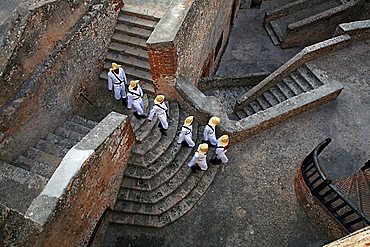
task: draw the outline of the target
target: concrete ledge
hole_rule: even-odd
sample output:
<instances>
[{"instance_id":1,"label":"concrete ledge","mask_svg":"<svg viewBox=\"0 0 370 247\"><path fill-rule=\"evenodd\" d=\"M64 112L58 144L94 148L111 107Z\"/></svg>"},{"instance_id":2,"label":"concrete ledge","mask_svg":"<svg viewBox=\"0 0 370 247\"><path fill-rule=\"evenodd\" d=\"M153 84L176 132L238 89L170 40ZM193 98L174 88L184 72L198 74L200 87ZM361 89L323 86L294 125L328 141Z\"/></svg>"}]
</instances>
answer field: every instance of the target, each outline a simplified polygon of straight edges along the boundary
<instances>
[{"instance_id":1,"label":"concrete ledge","mask_svg":"<svg viewBox=\"0 0 370 247\"><path fill-rule=\"evenodd\" d=\"M284 78L301 66L306 62L330 53L334 51L342 48L346 46L348 42L351 38L349 35L341 35L307 47L302 50L287 62L272 73L261 82L237 100L237 109L242 109L254 100L260 96L268 89L280 82Z\"/></svg>"},{"instance_id":2,"label":"concrete ledge","mask_svg":"<svg viewBox=\"0 0 370 247\"><path fill-rule=\"evenodd\" d=\"M204 78L203 78L198 82L198 86L199 90L203 92L211 89L217 87L231 87L244 86L248 85L251 86L255 86L269 75L269 73L264 72L260 72L258 73L254 73L240 77L226 77L212 76Z\"/></svg>"},{"instance_id":3,"label":"concrete ledge","mask_svg":"<svg viewBox=\"0 0 370 247\"><path fill-rule=\"evenodd\" d=\"M314 108L331 101L337 98L343 88L343 87L339 82L333 81L310 91L299 95L289 99L277 105L252 115L237 122L233 121L225 121L220 123L220 128L221 128L232 137L232 139L238 141L257 133L265 129L303 112Z\"/></svg>"},{"instance_id":4,"label":"concrete ledge","mask_svg":"<svg viewBox=\"0 0 370 247\"><path fill-rule=\"evenodd\" d=\"M334 34L336 36L340 35L347 34L356 39L366 39L370 38L370 20L366 20L362 21L358 21L347 23L343 23L339 25L338 26Z\"/></svg>"},{"instance_id":5,"label":"concrete ledge","mask_svg":"<svg viewBox=\"0 0 370 247\"><path fill-rule=\"evenodd\" d=\"M369 244L370 234L370 226L368 226L350 234L323 247L350 247L365 246Z\"/></svg>"},{"instance_id":6,"label":"concrete ledge","mask_svg":"<svg viewBox=\"0 0 370 247\"><path fill-rule=\"evenodd\" d=\"M180 29L185 19L188 12L193 4L194 0L173 0L165 13L160 20L149 38L145 44L155 47L156 44L160 44L160 46L170 45L174 41L176 36Z\"/></svg>"}]
</instances>

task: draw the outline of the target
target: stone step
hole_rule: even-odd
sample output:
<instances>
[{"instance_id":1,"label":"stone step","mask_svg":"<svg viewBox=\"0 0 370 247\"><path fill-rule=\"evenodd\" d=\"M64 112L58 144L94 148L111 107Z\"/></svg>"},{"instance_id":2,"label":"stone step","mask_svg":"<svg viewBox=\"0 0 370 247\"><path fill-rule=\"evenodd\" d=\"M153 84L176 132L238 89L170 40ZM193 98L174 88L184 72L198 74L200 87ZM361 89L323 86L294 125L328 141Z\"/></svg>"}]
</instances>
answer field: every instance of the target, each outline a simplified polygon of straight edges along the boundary
<instances>
[{"instance_id":1,"label":"stone step","mask_svg":"<svg viewBox=\"0 0 370 247\"><path fill-rule=\"evenodd\" d=\"M141 28L135 26L131 26L126 24L120 23L118 23L115 28L115 32L120 32L128 36L141 38L147 40L150 36L152 32L153 31Z\"/></svg>"},{"instance_id":2,"label":"stone step","mask_svg":"<svg viewBox=\"0 0 370 247\"><path fill-rule=\"evenodd\" d=\"M80 134L84 136L86 136L91 130L91 128L86 127L77 123L70 121L66 121L63 125L64 128L75 132Z\"/></svg>"},{"instance_id":3,"label":"stone step","mask_svg":"<svg viewBox=\"0 0 370 247\"><path fill-rule=\"evenodd\" d=\"M179 107L177 103L175 102L170 102L169 107L169 114L172 116L169 116L173 119L168 119L168 122L169 126L167 132L167 136L164 136L160 133L159 128L154 128L151 134L140 143L136 143L132 149L133 154L137 154L142 156L150 150L156 145L157 145L159 141L167 138L171 139L176 134L179 117ZM158 124L160 123L158 120Z\"/></svg>"},{"instance_id":4,"label":"stone step","mask_svg":"<svg viewBox=\"0 0 370 247\"><path fill-rule=\"evenodd\" d=\"M86 127L90 129L90 130L94 128L98 123L90 120L88 120L82 117L78 116L73 116L70 120L70 121Z\"/></svg>"},{"instance_id":5,"label":"stone step","mask_svg":"<svg viewBox=\"0 0 370 247\"><path fill-rule=\"evenodd\" d=\"M280 41L273 28L270 22L265 22L264 25L265 28L274 45L280 45Z\"/></svg>"},{"instance_id":6,"label":"stone step","mask_svg":"<svg viewBox=\"0 0 370 247\"><path fill-rule=\"evenodd\" d=\"M284 81L282 81L278 83L277 82L276 86L284 95L287 99L291 98L295 96L294 92L289 88L291 87L288 87Z\"/></svg>"},{"instance_id":7,"label":"stone step","mask_svg":"<svg viewBox=\"0 0 370 247\"><path fill-rule=\"evenodd\" d=\"M136 178L149 179L160 172L162 170L169 165L169 163L173 161L176 155L180 152L181 146L180 144L177 144L177 135L168 145L164 151L165 147L159 146L155 147L143 156L139 158L135 158L140 156L133 157L129 160L129 164L130 164L126 170L126 176ZM198 124L194 123L193 128L193 140L197 133L197 125ZM184 154L180 154L182 155L189 156L191 150L188 147L183 150L190 150ZM179 129L182 127L179 125Z\"/></svg>"},{"instance_id":8,"label":"stone step","mask_svg":"<svg viewBox=\"0 0 370 247\"><path fill-rule=\"evenodd\" d=\"M305 65L302 67L298 68L297 72L303 77L304 77L307 82L308 83L314 88L318 88L320 86L324 84L313 74L313 72Z\"/></svg>"},{"instance_id":9,"label":"stone step","mask_svg":"<svg viewBox=\"0 0 370 247\"><path fill-rule=\"evenodd\" d=\"M280 26L279 26L278 22L277 22L273 20L271 22L270 20L270 25L273 30L274 34L275 34L279 41L280 42L282 42L284 37L284 33Z\"/></svg>"},{"instance_id":10,"label":"stone step","mask_svg":"<svg viewBox=\"0 0 370 247\"><path fill-rule=\"evenodd\" d=\"M21 155L21 156L18 157L16 161L14 161L13 165L20 167L26 170L28 170L34 173L46 178L50 178L59 164L47 163L47 161L41 162Z\"/></svg>"},{"instance_id":11,"label":"stone step","mask_svg":"<svg viewBox=\"0 0 370 247\"><path fill-rule=\"evenodd\" d=\"M48 142L44 140L39 140L35 146L33 147L36 149L52 155L54 155L62 159L69 150L68 148L52 143Z\"/></svg>"},{"instance_id":12,"label":"stone step","mask_svg":"<svg viewBox=\"0 0 370 247\"><path fill-rule=\"evenodd\" d=\"M57 127L54 131L53 133L55 134L71 140L77 142L78 142L86 135L83 135L74 131L67 129L63 127Z\"/></svg>"},{"instance_id":13,"label":"stone step","mask_svg":"<svg viewBox=\"0 0 370 247\"><path fill-rule=\"evenodd\" d=\"M270 90L267 90L267 91L263 93L263 96L266 100L271 106L274 106L280 103L280 102L274 95Z\"/></svg>"},{"instance_id":14,"label":"stone step","mask_svg":"<svg viewBox=\"0 0 370 247\"><path fill-rule=\"evenodd\" d=\"M236 116L240 119L243 119L249 116L247 114L244 110L245 109L235 112Z\"/></svg>"},{"instance_id":15,"label":"stone step","mask_svg":"<svg viewBox=\"0 0 370 247\"><path fill-rule=\"evenodd\" d=\"M112 52L117 52L121 54L124 54L128 56L132 56L138 59L148 61L148 53L146 49L130 46L128 45L115 42L111 42L109 46L109 50Z\"/></svg>"},{"instance_id":16,"label":"stone step","mask_svg":"<svg viewBox=\"0 0 370 247\"><path fill-rule=\"evenodd\" d=\"M1 186L0 195L0 202L10 208L24 214L27 210L29 206L32 202L39 194L45 186L47 182L47 179L43 177L33 173L11 165L4 162L0 161L0 188Z\"/></svg>"},{"instance_id":17,"label":"stone step","mask_svg":"<svg viewBox=\"0 0 370 247\"><path fill-rule=\"evenodd\" d=\"M107 53L106 60L108 60L110 62L115 62L119 64L122 64L125 68L130 67L137 69L146 71L150 72L150 66L148 61L143 61L145 60L138 59L132 56L127 56L123 54L119 54L110 52Z\"/></svg>"},{"instance_id":18,"label":"stone step","mask_svg":"<svg viewBox=\"0 0 370 247\"><path fill-rule=\"evenodd\" d=\"M280 103L286 100L287 98L287 96L282 92L278 86L274 86L269 89L269 90L275 97L279 102Z\"/></svg>"},{"instance_id":19,"label":"stone step","mask_svg":"<svg viewBox=\"0 0 370 247\"><path fill-rule=\"evenodd\" d=\"M179 186L174 189L171 193L164 197L164 196L160 197L160 200L150 203L141 203L130 201L119 200L115 206L114 210L128 213L132 213L152 215L159 215L171 209L175 205L177 204L191 192L196 186L198 181L203 174L204 173L192 173L190 169L187 169L188 172L191 173L185 181Z\"/></svg>"},{"instance_id":20,"label":"stone step","mask_svg":"<svg viewBox=\"0 0 370 247\"><path fill-rule=\"evenodd\" d=\"M61 136L56 135L52 133L47 133L49 134L45 137L45 141L61 146L62 146L69 149L73 147L77 142L63 137Z\"/></svg>"},{"instance_id":21,"label":"stone step","mask_svg":"<svg viewBox=\"0 0 370 247\"><path fill-rule=\"evenodd\" d=\"M291 78L302 88L304 92L307 92L313 89L313 88L301 74L297 72L294 72L290 74Z\"/></svg>"},{"instance_id":22,"label":"stone step","mask_svg":"<svg viewBox=\"0 0 370 247\"><path fill-rule=\"evenodd\" d=\"M127 78L128 81L133 80L139 80L141 86L143 90L154 94L154 90L151 72L149 71L136 69L132 67L128 66L129 67L124 67L124 68ZM106 81L108 77L107 76L108 71L111 66L111 62L106 62L104 65L105 72L104 70L100 75L100 78Z\"/></svg>"},{"instance_id":23,"label":"stone step","mask_svg":"<svg viewBox=\"0 0 370 247\"><path fill-rule=\"evenodd\" d=\"M370 216L370 199L369 201L370 195L370 180L367 179L365 173L361 171L359 171L359 177L360 195L359 195L361 207L360 207L362 211L365 215Z\"/></svg>"},{"instance_id":24,"label":"stone step","mask_svg":"<svg viewBox=\"0 0 370 247\"><path fill-rule=\"evenodd\" d=\"M145 19L143 18L131 15L124 14L120 14L118 17L118 22L124 24L131 26L137 27L153 31L157 23L157 21Z\"/></svg>"},{"instance_id":25,"label":"stone step","mask_svg":"<svg viewBox=\"0 0 370 247\"><path fill-rule=\"evenodd\" d=\"M31 168L31 171L42 176L49 178L51 177L55 170L59 165L62 159L62 158L56 156L39 150L34 148L30 148L22 155L27 158L34 160L33 165Z\"/></svg>"},{"instance_id":26,"label":"stone step","mask_svg":"<svg viewBox=\"0 0 370 247\"><path fill-rule=\"evenodd\" d=\"M298 95L304 92L304 90L289 76L285 78L284 77L283 81L288 88L291 89L291 90L294 94L294 96Z\"/></svg>"},{"instance_id":27,"label":"stone step","mask_svg":"<svg viewBox=\"0 0 370 247\"><path fill-rule=\"evenodd\" d=\"M130 121L134 132L136 132L143 124L147 122L146 119L139 119L135 118L132 114L132 116L130 116ZM143 97L144 109L144 114L146 114L151 107L150 103L152 100L153 97L152 97L146 93L145 92ZM150 98L151 100L147 100Z\"/></svg>"},{"instance_id":28,"label":"stone step","mask_svg":"<svg viewBox=\"0 0 370 247\"><path fill-rule=\"evenodd\" d=\"M255 100L253 101L248 105L253 109L253 111L256 113L263 110L263 107L259 104L257 100Z\"/></svg>"},{"instance_id":29,"label":"stone step","mask_svg":"<svg viewBox=\"0 0 370 247\"><path fill-rule=\"evenodd\" d=\"M261 96L256 99L259 104L262 108L264 110L265 110L271 107L272 106L266 99L263 95Z\"/></svg>"},{"instance_id":30,"label":"stone step","mask_svg":"<svg viewBox=\"0 0 370 247\"><path fill-rule=\"evenodd\" d=\"M158 216L138 214L125 213L117 211L113 212L110 216L110 221L114 223L121 224L125 224L142 226L151 227L162 227L178 219L187 213L199 200L205 193L213 180L218 169L218 166L210 166L208 170L206 171L197 185L188 195L175 205L169 210L165 212Z\"/></svg>"},{"instance_id":31,"label":"stone step","mask_svg":"<svg viewBox=\"0 0 370 247\"><path fill-rule=\"evenodd\" d=\"M141 38L136 37L132 37L125 35L121 33L114 33L111 39L111 42L114 42L113 41L118 43L128 45L126 46L138 47L136 48L147 50L146 44L146 40Z\"/></svg>"},{"instance_id":32,"label":"stone step","mask_svg":"<svg viewBox=\"0 0 370 247\"><path fill-rule=\"evenodd\" d=\"M139 5L131 5L125 4L124 8L120 11L123 15L127 15L134 16L139 18L146 19L158 22L161 19L157 17L156 18L155 13L151 13L149 11L151 10L145 10L145 15Z\"/></svg>"}]
</instances>

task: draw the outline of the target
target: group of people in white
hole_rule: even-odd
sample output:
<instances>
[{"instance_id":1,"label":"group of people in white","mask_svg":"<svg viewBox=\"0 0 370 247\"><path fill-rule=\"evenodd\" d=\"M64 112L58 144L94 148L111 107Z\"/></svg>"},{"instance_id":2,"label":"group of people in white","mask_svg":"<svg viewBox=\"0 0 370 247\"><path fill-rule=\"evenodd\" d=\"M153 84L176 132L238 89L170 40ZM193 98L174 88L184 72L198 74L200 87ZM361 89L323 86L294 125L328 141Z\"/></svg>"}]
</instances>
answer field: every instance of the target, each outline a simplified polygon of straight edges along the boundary
<instances>
[{"instance_id":1,"label":"group of people in white","mask_svg":"<svg viewBox=\"0 0 370 247\"><path fill-rule=\"evenodd\" d=\"M149 113L148 119L144 112L143 92L139 84L139 80L131 80L128 86L128 92L126 93L127 78L125 73L121 66L113 62L108 74L108 88L111 92L114 88L114 96L116 100L122 100L125 106L130 110L133 106L135 110L132 114L138 119L143 119L147 118L149 122L156 116L160 122L158 126L162 135L167 135L168 123L168 109L165 103L165 95L156 95L153 106ZM204 171L208 169L207 160L207 154L209 147L214 147L216 155L215 158L209 160L210 163L215 165L229 162L226 154L229 143L229 139L228 135L223 135L217 139L216 136L216 127L220 122L220 118L214 116L210 118L208 124L205 126L203 134L203 141L198 147L194 155L188 164L192 171L200 170ZM184 123L179 132L177 143L185 147L193 148L196 145L192 138L192 126L194 118L193 116L188 116L184 121Z\"/></svg>"}]
</instances>

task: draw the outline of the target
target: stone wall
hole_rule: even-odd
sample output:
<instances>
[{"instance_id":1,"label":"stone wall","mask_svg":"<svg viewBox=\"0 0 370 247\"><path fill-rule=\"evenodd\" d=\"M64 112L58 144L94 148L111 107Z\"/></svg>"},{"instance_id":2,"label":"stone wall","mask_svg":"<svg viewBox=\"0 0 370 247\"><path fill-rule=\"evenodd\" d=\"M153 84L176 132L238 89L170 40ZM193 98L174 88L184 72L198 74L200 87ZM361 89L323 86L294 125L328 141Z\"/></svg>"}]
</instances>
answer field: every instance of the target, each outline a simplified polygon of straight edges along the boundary
<instances>
[{"instance_id":1,"label":"stone wall","mask_svg":"<svg viewBox=\"0 0 370 247\"><path fill-rule=\"evenodd\" d=\"M26 1L15 11L14 15L16 19L11 21L3 39L3 43L5 47L0 53L0 60L2 64L1 77L0 89L2 93L0 99L0 106L4 104L18 89L24 81L25 81L35 72L36 68L46 60L48 56L60 41L64 40L73 27L86 12L91 5L91 1L75 1L49 0L49 1L33 4Z\"/></svg>"},{"instance_id":2,"label":"stone wall","mask_svg":"<svg viewBox=\"0 0 370 247\"><path fill-rule=\"evenodd\" d=\"M39 139L63 122L78 108L82 107L87 102L79 97L82 93L92 98L102 85L96 84L108 44L116 22L117 12L115 5L103 0L98 0L102 3L92 5L88 12L77 22L63 41L57 43L54 49L48 54L48 58L38 67L32 75L1 109L0 128L0 145L1 149L0 158L7 161L11 161Z\"/></svg>"},{"instance_id":3,"label":"stone wall","mask_svg":"<svg viewBox=\"0 0 370 247\"><path fill-rule=\"evenodd\" d=\"M229 36L230 26L236 14L236 11L239 7L240 1L218 0L194 0L190 1L178 0L173 0L167 11L158 24L147 42L149 57L149 61L151 66L156 92L165 94L171 98L176 98L175 82L178 75L184 76L195 85L203 74L208 75L214 72L221 57Z\"/></svg>"},{"instance_id":4,"label":"stone wall","mask_svg":"<svg viewBox=\"0 0 370 247\"><path fill-rule=\"evenodd\" d=\"M310 45L328 38L332 37L333 34L336 28L340 23L352 21L359 19L359 13L363 5L364 0L359 0L357 1L353 1L328 10L320 13L319 14L295 23L290 25L287 27L283 42L279 45L283 48L288 48L305 45Z\"/></svg>"},{"instance_id":5,"label":"stone wall","mask_svg":"<svg viewBox=\"0 0 370 247\"><path fill-rule=\"evenodd\" d=\"M85 137L67 153L46 186L40 194L32 203L26 213L26 217L19 214L12 217L6 210L2 210L0 216L7 215L7 221L1 221L0 236L0 244L7 246L85 246L89 239L97 223L105 210L110 208L114 205L131 149L134 142L134 134L127 116L112 112L104 119Z\"/></svg>"}]
</instances>

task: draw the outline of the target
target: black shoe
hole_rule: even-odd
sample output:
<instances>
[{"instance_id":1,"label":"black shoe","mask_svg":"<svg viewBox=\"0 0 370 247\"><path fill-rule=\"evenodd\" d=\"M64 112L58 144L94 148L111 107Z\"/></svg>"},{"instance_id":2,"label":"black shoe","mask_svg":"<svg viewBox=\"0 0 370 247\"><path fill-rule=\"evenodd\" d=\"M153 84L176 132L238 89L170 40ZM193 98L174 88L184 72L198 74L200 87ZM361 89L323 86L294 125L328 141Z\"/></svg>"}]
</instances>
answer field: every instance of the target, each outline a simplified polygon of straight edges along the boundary
<instances>
[{"instance_id":1,"label":"black shoe","mask_svg":"<svg viewBox=\"0 0 370 247\"><path fill-rule=\"evenodd\" d=\"M166 130L162 128L160 128L160 133L161 131L162 135L167 136Z\"/></svg>"},{"instance_id":2,"label":"black shoe","mask_svg":"<svg viewBox=\"0 0 370 247\"><path fill-rule=\"evenodd\" d=\"M181 146L184 147L188 147L189 148L190 147L186 141L182 141Z\"/></svg>"},{"instance_id":3,"label":"black shoe","mask_svg":"<svg viewBox=\"0 0 370 247\"><path fill-rule=\"evenodd\" d=\"M140 119L141 118L140 115L139 116L137 112L133 112L133 116L134 115L136 119Z\"/></svg>"},{"instance_id":4,"label":"black shoe","mask_svg":"<svg viewBox=\"0 0 370 247\"><path fill-rule=\"evenodd\" d=\"M122 98L123 105L126 107L127 107L127 99L126 98Z\"/></svg>"},{"instance_id":5,"label":"black shoe","mask_svg":"<svg viewBox=\"0 0 370 247\"><path fill-rule=\"evenodd\" d=\"M161 129L163 129L163 127L161 123L162 122L159 122L158 127Z\"/></svg>"},{"instance_id":6,"label":"black shoe","mask_svg":"<svg viewBox=\"0 0 370 247\"><path fill-rule=\"evenodd\" d=\"M137 115L142 119L146 119L148 117L145 115Z\"/></svg>"},{"instance_id":7,"label":"black shoe","mask_svg":"<svg viewBox=\"0 0 370 247\"><path fill-rule=\"evenodd\" d=\"M221 159L215 158L213 160L212 158L209 162L214 165L218 165L222 163Z\"/></svg>"},{"instance_id":8,"label":"black shoe","mask_svg":"<svg viewBox=\"0 0 370 247\"><path fill-rule=\"evenodd\" d=\"M195 166L191 166L193 167L190 167L193 173L196 173L196 169L197 170Z\"/></svg>"}]
</instances>

